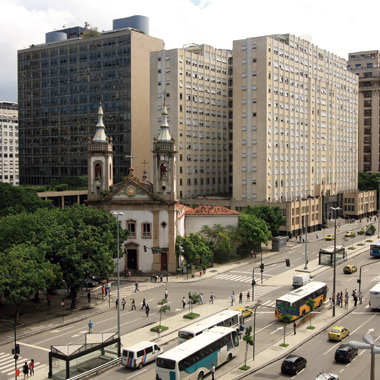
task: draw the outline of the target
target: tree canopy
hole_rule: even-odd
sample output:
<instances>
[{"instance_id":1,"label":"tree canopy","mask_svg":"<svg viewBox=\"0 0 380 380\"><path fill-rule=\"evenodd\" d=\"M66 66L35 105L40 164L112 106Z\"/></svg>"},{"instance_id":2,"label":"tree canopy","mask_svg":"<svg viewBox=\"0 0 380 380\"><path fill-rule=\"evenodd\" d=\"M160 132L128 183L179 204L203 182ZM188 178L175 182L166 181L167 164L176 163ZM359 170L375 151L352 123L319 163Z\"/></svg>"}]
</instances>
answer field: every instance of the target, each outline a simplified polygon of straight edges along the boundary
<instances>
[{"instance_id":1,"label":"tree canopy","mask_svg":"<svg viewBox=\"0 0 380 380\"><path fill-rule=\"evenodd\" d=\"M53 205L50 201L46 201L42 199L37 196L37 192L32 188L26 188L19 186L12 186L11 184L7 183L0 182L0 217L5 216L12 215L16 215L24 212L27 213L32 213L39 209L43 208L49 210L55 209Z\"/></svg>"},{"instance_id":2,"label":"tree canopy","mask_svg":"<svg viewBox=\"0 0 380 380\"><path fill-rule=\"evenodd\" d=\"M280 207L273 207L266 205L259 205L252 207L247 205L241 212L242 215L254 215L256 218L264 220L270 231L273 237L278 235L280 226L286 225L286 219L282 216Z\"/></svg>"},{"instance_id":3,"label":"tree canopy","mask_svg":"<svg viewBox=\"0 0 380 380\"><path fill-rule=\"evenodd\" d=\"M239 223L238 230L241 238L242 244L247 245L252 245L256 243L262 243L267 244L271 236L271 233L265 221L257 217L253 214L243 213L239 219Z\"/></svg>"},{"instance_id":4,"label":"tree canopy","mask_svg":"<svg viewBox=\"0 0 380 380\"><path fill-rule=\"evenodd\" d=\"M380 180L380 173L377 172L375 173L370 174L366 172L359 172L358 175L358 188L361 192L362 191L379 190L379 185L378 181Z\"/></svg>"},{"instance_id":5,"label":"tree canopy","mask_svg":"<svg viewBox=\"0 0 380 380\"><path fill-rule=\"evenodd\" d=\"M197 259L201 259L206 257L211 256L212 252L205 237L201 236L200 234L194 233L190 233L190 235L183 237L177 236L176 243L176 254L179 255L180 251L179 249L181 244L183 250L182 254L186 261L186 262L191 264Z\"/></svg>"}]
</instances>

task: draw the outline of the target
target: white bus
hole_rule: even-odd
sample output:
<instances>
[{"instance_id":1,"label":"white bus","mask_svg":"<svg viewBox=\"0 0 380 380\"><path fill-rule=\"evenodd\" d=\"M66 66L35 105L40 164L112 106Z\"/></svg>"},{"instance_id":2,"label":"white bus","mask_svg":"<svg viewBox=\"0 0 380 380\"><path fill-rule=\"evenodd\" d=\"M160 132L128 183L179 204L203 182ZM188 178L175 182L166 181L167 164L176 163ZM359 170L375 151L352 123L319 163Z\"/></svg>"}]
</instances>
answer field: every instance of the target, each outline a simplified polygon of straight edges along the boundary
<instances>
[{"instance_id":1,"label":"white bus","mask_svg":"<svg viewBox=\"0 0 380 380\"><path fill-rule=\"evenodd\" d=\"M380 309L380 282L372 288L369 293L369 306L372 308L376 309Z\"/></svg>"},{"instance_id":2,"label":"white bus","mask_svg":"<svg viewBox=\"0 0 380 380\"><path fill-rule=\"evenodd\" d=\"M200 321L187 326L182 329L178 331L178 340L179 344L180 344L201 334L205 331L215 326L230 327L234 328L237 332L244 331L244 319L240 311L232 310L227 310L208 317Z\"/></svg>"},{"instance_id":3,"label":"white bus","mask_svg":"<svg viewBox=\"0 0 380 380\"><path fill-rule=\"evenodd\" d=\"M207 331L203 332L201 336L196 337L158 356L156 360L156 379L165 380L201 380L212 370L212 363L216 368L220 365L231 360L238 352L240 340L238 335L235 329L223 327L215 327Z\"/></svg>"}]
</instances>

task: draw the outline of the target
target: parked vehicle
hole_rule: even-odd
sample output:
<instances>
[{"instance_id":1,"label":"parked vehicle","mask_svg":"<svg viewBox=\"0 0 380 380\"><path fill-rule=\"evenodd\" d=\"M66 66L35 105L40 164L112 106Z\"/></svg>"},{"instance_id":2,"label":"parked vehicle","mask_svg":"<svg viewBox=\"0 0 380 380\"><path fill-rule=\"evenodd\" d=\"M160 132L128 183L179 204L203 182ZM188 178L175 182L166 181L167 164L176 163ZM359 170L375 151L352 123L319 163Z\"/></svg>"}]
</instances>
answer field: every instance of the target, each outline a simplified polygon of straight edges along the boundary
<instances>
[{"instance_id":1,"label":"parked vehicle","mask_svg":"<svg viewBox=\"0 0 380 380\"><path fill-rule=\"evenodd\" d=\"M123 348L122 355L122 365L132 368L137 368L141 369L144 365L156 359L158 355L162 354L164 351L156 344L152 342L147 341L143 341L126 348Z\"/></svg>"},{"instance_id":2,"label":"parked vehicle","mask_svg":"<svg viewBox=\"0 0 380 380\"><path fill-rule=\"evenodd\" d=\"M298 288L314 280L310 273L302 273L293 276L293 286L294 288Z\"/></svg>"},{"instance_id":3,"label":"parked vehicle","mask_svg":"<svg viewBox=\"0 0 380 380\"><path fill-rule=\"evenodd\" d=\"M329 373L322 371L324 372L319 373L317 377L316 376L316 380L339 380L339 376L334 374Z\"/></svg>"},{"instance_id":4,"label":"parked vehicle","mask_svg":"<svg viewBox=\"0 0 380 380\"><path fill-rule=\"evenodd\" d=\"M337 349L334 356L336 361L339 362L346 362L350 363L354 357L358 354L358 349L350 347L348 344L341 344Z\"/></svg>"},{"instance_id":5,"label":"parked vehicle","mask_svg":"<svg viewBox=\"0 0 380 380\"><path fill-rule=\"evenodd\" d=\"M90 278L89 278L85 280L85 285L87 285L89 287L94 287L98 285L98 282Z\"/></svg>"},{"instance_id":6,"label":"parked vehicle","mask_svg":"<svg viewBox=\"0 0 380 380\"><path fill-rule=\"evenodd\" d=\"M296 355L290 355L282 362L281 369L282 373L287 374L293 375L297 375L299 371L307 367L307 360L304 358L300 356Z\"/></svg>"}]
</instances>

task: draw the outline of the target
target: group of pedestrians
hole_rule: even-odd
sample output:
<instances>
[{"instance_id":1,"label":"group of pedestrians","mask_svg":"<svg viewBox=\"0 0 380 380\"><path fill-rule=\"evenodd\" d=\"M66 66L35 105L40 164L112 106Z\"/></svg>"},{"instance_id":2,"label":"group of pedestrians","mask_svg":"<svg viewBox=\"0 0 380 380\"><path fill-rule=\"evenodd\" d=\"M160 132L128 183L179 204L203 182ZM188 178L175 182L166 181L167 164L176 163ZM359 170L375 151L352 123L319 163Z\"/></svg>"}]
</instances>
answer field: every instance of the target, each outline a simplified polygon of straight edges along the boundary
<instances>
[{"instance_id":1,"label":"group of pedestrians","mask_svg":"<svg viewBox=\"0 0 380 380\"><path fill-rule=\"evenodd\" d=\"M349 298L349 294L347 288L346 288L344 293L343 295L343 291L338 292L335 299L335 297L334 293L330 299L330 309L332 308L335 303L339 308L339 305L342 309L343 305L346 309L348 308ZM361 305L363 300L363 296L362 292L358 292L355 288L351 294L354 305L356 308L358 300Z\"/></svg>"},{"instance_id":2,"label":"group of pedestrians","mask_svg":"<svg viewBox=\"0 0 380 380\"><path fill-rule=\"evenodd\" d=\"M160 282L163 282L163 275L161 271L159 275L159 276L154 273L154 271L152 271L151 276L151 281L153 282L157 282L158 278L160 278Z\"/></svg>"},{"instance_id":3,"label":"group of pedestrians","mask_svg":"<svg viewBox=\"0 0 380 380\"><path fill-rule=\"evenodd\" d=\"M235 294L233 290L230 299L231 297L231 305L232 307L235 301ZM242 303L243 303L243 292L240 292L239 295L239 304ZM248 289L246 296L247 300L248 303L250 300L250 293Z\"/></svg>"},{"instance_id":4,"label":"group of pedestrians","mask_svg":"<svg viewBox=\"0 0 380 380\"><path fill-rule=\"evenodd\" d=\"M24 376L24 379L28 378L30 374L30 376L34 376L34 359L31 359L30 363L28 365L28 363L26 360L22 368Z\"/></svg>"}]
</instances>

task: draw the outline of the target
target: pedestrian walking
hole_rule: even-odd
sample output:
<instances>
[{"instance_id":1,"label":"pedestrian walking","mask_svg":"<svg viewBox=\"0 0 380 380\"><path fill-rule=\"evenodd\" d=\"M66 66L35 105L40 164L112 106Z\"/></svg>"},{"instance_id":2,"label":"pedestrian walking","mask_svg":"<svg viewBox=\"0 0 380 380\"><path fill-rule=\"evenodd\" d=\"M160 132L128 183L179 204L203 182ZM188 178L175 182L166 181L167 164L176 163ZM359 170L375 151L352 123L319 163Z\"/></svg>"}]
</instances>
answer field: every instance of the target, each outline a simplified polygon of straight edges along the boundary
<instances>
[{"instance_id":1,"label":"pedestrian walking","mask_svg":"<svg viewBox=\"0 0 380 380\"><path fill-rule=\"evenodd\" d=\"M318 239L318 233L316 233L316 239Z\"/></svg>"},{"instance_id":2,"label":"pedestrian walking","mask_svg":"<svg viewBox=\"0 0 380 380\"><path fill-rule=\"evenodd\" d=\"M139 285L137 281L135 283L135 292L139 291L139 289L138 285Z\"/></svg>"},{"instance_id":3,"label":"pedestrian walking","mask_svg":"<svg viewBox=\"0 0 380 380\"><path fill-rule=\"evenodd\" d=\"M231 297L231 306L233 306L234 300L234 292L232 292Z\"/></svg>"},{"instance_id":4,"label":"pedestrian walking","mask_svg":"<svg viewBox=\"0 0 380 380\"><path fill-rule=\"evenodd\" d=\"M136 300L132 299L131 306L131 310L134 310L132 309L136 310L135 301Z\"/></svg>"},{"instance_id":5,"label":"pedestrian walking","mask_svg":"<svg viewBox=\"0 0 380 380\"><path fill-rule=\"evenodd\" d=\"M125 309L126 301L124 297L122 300L123 311Z\"/></svg>"},{"instance_id":6,"label":"pedestrian walking","mask_svg":"<svg viewBox=\"0 0 380 380\"><path fill-rule=\"evenodd\" d=\"M167 300L168 296L168 291L169 290L165 289L165 300Z\"/></svg>"},{"instance_id":7,"label":"pedestrian walking","mask_svg":"<svg viewBox=\"0 0 380 380\"><path fill-rule=\"evenodd\" d=\"M116 299L115 304L115 309L118 309L118 299Z\"/></svg>"},{"instance_id":8,"label":"pedestrian walking","mask_svg":"<svg viewBox=\"0 0 380 380\"><path fill-rule=\"evenodd\" d=\"M330 309L332 309L333 303L331 296L329 299L330 305Z\"/></svg>"},{"instance_id":9,"label":"pedestrian walking","mask_svg":"<svg viewBox=\"0 0 380 380\"><path fill-rule=\"evenodd\" d=\"M51 302L51 297L49 293L47 296L47 305L50 306Z\"/></svg>"},{"instance_id":10,"label":"pedestrian walking","mask_svg":"<svg viewBox=\"0 0 380 380\"><path fill-rule=\"evenodd\" d=\"M151 281L153 282L154 281L154 277L155 277L154 271L152 271L151 274Z\"/></svg>"},{"instance_id":11,"label":"pedestrian walking","mask_svg":"<svg viewBox=\"0 0 380 380\"><path fill-rule=\"evenodd\" d=\"M92 302L91 301L91 293L89 292L87 293L88 303Z\"/></svg>"},{"instance_id":12,"label":"pedestrian walking","mask_svg":"<svg viewBox=\"0 0 380 380\"><path fill-rule=\"evenodd\" d=\"M359 293L359 303L362 304L363 299L363 295L361 291Z\"/></svg>"},{"instance_id":13,"label":"pedestrian walking","mask_svg":"<svg viewBox=\"0 0 380 380\"><path fill-rule=\"evenodd\" d=\"M184 309L186 306L186 300L184 296L182 300L183 306Z\"/></svg>"},{"instance_id":14,"label":"pedestrian walking","mask_svg":"<svg viewBox=\"0 0 380 380\"><path fill-rule=\"evenodd\" d=\"M150 308L148 304L146 304L146 314L148 318L149 316L149 314Z\"/></svg>"},{"instance_id":15,"label":"pedestrian walking","mask_svg":"<svg viewBox=\"0 0 380 380\"><path fill-rule=\"evenodd\" d=\"M296 330L297 326L295 320L293 323L293 327L294 335L296 335Z\"/></svg>"},{"instance_id":16,"label":"pedestrian walking","mask_svg":"<svg viewBox=\"0 0 380 380\"><path fill-rule=\"evenodd\" d=\"M341 292L340 295L340 306L342 309L343 305L343 292Z\"/></svg>"},{"instance_id":17,"label":"pedestrian walking","mask_svg":"<svg viewBox=\"0 0 380 380\"><path fill-rule=\"evenodd\" d=\"M145 298L143 298L142 305L141 309L146 308L146 302Z\"/></svg>"},{"instance_id":18,"label":"pedestrian walking","mask_svg":"<svg viewBox=\"0 0 380 380\"><path fill-rule=\"evenodd\" d=\"M214 295L212 291L210 297L210 301L213 305L214 301Z\"/></svg>"},{"instance_id":19,"label":"pedestrian walking","mask_svg":"<svg viewBox=\"0 0 380 380\"><path fill-rule=\"evenodd\" d=\"M157 340L160 341L162 340L161 335L161 330L159 326L157 330L158 336Z\"/></svg>"},{"instance_id":20,"label":"pedestrian walking","mask_svg":"<svg viewBox=\"0 0 380 380\"><path fill-rule=\"evenodd\" d=\"M92 333L93 326L93 322L90 320L88 324L89 328L89 333Z\"/></svg>"},{"instance_id":21,"label":"pedestrian walking","mask_svg":"<svg viewBox=\"0 0 380 380\"><path fill-rule=\"evenodd\" d=\"M34 376L34 359L31 359L30 363L29 364L29 370L30 376Z\"/></svg>"},{"instance_id":22,"label":"pedestrian walking","mask_svg":"<svg viewBox=\"0 0 380 380\"><path fill-rule=\"evenodd\" d=\"M215 374L215 366L216 365L212 364L211 372L212 376L212 379L210 380L215 380L214 376Z\"/></svg>"},{"instance_id":23,"label":"pedestrian walking","mask_svg":"<svg viewBox=\"0 0 380 380\"><path fill-rule=\"evenodd\" d=\"M28 364L26 361L24 365L23 364L23 369L24 379L28 378L29 369Z\"/></svg>"},{"instance_id":24,"label":"pedestrian walking","mask_svg":"<svg viewBox=\"0 0 380 380\"><path fill-rule=\"evenodd\" d=\"M336 304L339 308L340 304L340 293L338 292L336 300Z\"/></svg>"},{"instance_id":25,"label":"pedestrian walking","mask_svg":"<svg viewBox=\"0 0 380 380\"><path fill-rule=\"evenodd\" d=\"M345 298L345 306L346 310L348 307L348 303L349 299L348 294Z\"/></svg>"},{"instance_id":26,"label":"pedestrian walking","mask_svg":"<svg viewBox=\"0 0 380 380\"><path fill-rule=\"evenodd\" d=\"M356 294L355 293L354 300L354 305L356 308L357 304L358 298Z\"/></svg>"},{"instance_id":27,"label":"pedestrian walking","mask_svg":"<svg viewBox=\"0 0 380 380\"><path fill-rule=\"evenodd\" d=\"M102 287L102 298L103 300L105 293L105 289L103 285Z\"/></svg>"},{"instance_id":28,"label":"pedestrian walking","mask_svg":"<svg viewBox=\"0 0 380 380\"><path fill-rule=\"evenodd\" d=\"M204 305L203 304L203 293L200 293L200 304Z\"/></svg>"},{"instance_id":29,"label":"pedestrian walking","mask_svg":"<svg viewBox=\"0 0 380 380\"><path fill-rule=\"evenodd\" d=\"M243 296L242 292L240 292L239 297L239 303L242 303Z\"/></svg>"},{"instance_id":30,"label":"pedestrian walking","mask_svg":"<svg viewBox=\"0 0 380 380\"><path fill-rule=\"evenodd\" d=\"M105 296L107 297L108 292L109 288L107 286L105 289Z\"/></svg>"},{"instance_id":31,"label":"pedestrian walking","mask_svg":"<svg viewBox=\"0 0 380 380\"><path fill-rule=\"evenodd\" d=\"M246 296L247 298L247 302L251 301L250 300L250 292L248 291Z\"/></svg>"},{"instance_id":32,"label":"pedestrian walking","mask_svg":"<svg viewBox=\"0 0 380 380\"><path fill-rule=\"evenodd\" d=\"M160 276L160 282L163 282L163 275L161 271Z\"/></svg>"},{"instance_id":33,"label":"pedestrian walking","mask_svg":"<svg viewBox=\"0 0 380 380\"><path fill-rule=\"evenodd\" d=\"M352 295L353 300L354 300L355 294L355 290L353 290L351 295Z\"/></svg>"},{"instance_id":34,"label":"pedestrian walking","mask_svg":"<svg viewBox=\"0 0 380 380\"><path fill-rule=\"evenodd\" d=\"M206 274L206 267L207 266L203 265L203 273Z\"/></svg>"}]
</instances>

